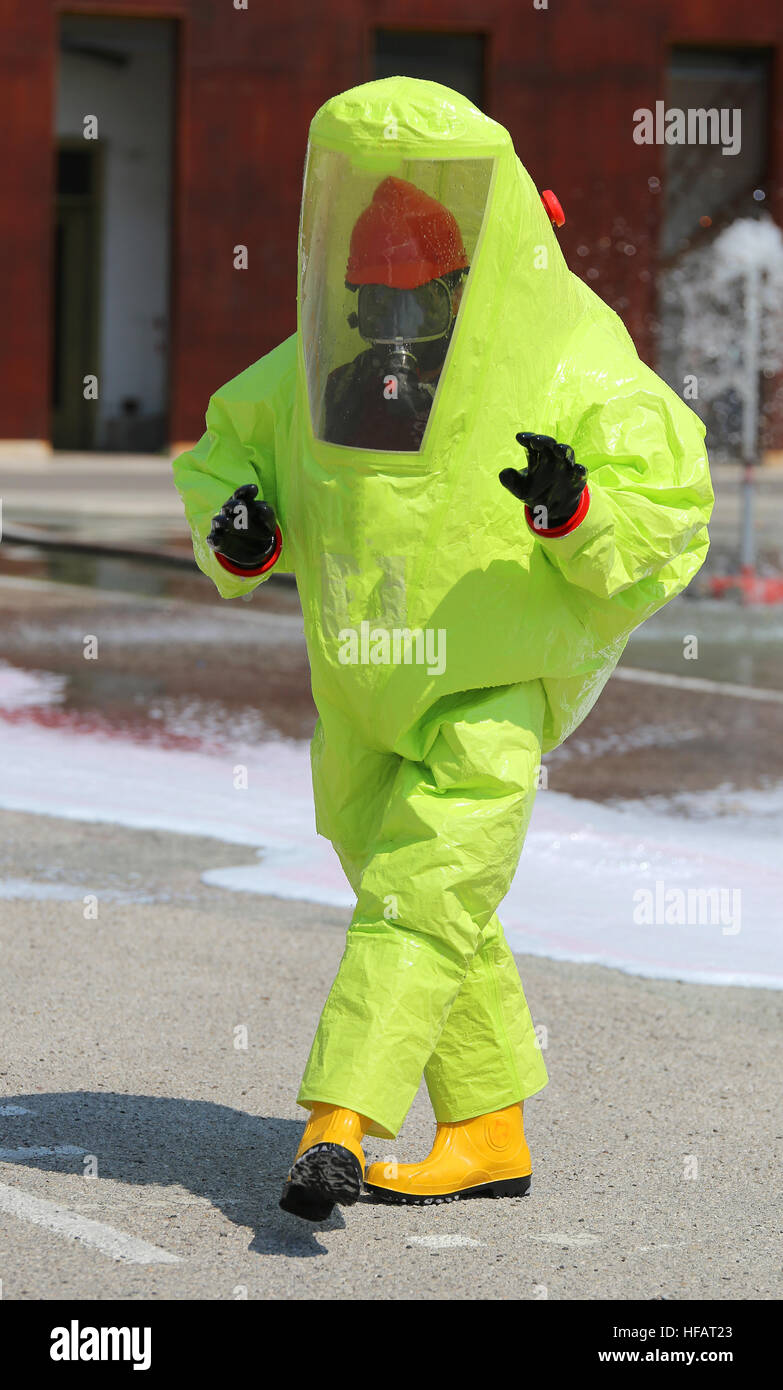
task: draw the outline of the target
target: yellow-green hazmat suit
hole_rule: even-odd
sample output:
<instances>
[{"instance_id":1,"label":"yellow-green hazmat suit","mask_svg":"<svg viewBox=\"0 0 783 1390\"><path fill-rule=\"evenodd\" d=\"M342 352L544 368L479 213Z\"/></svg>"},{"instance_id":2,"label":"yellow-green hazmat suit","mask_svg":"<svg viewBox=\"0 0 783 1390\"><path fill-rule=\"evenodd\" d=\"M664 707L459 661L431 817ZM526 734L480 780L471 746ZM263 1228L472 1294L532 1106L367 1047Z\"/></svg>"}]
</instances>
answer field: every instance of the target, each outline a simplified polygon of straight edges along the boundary
<instances>
[{"instance_id":1,"label":"yellow-green hazmat suit","mask_svg":"<svg viewBox=\"0 0 783 1390\"><path fill-rule=\"evenodd\" d=\"M514 960L496 914L516 871L537 786L541 755L566 739L595 703L634 628L687 586L706 556L712 499L702 423L641 360L619 318L567 267L539 194L517 158L509 134L457 93L433 83L397 77L360 86L327 101L312 121L302 205L297 332L211 397L203 439L173 464L200 566L227 599L247 592L273 572L295 573L301 600L318 718L311 749L317 829L332 841L357 898L343 959L321 1018L297 1100L328 1102L371 1116L376 1136L395 1136L424 1074L437 1120L450 1123L501 1108L538 1092L548 1078ZM447 208L457 223L470 271L420 448L387 452L327 442L323 413L330 375L365 347L349 317L357 293L346 285L351 232L385 179L404 180ZM516 432L538 432L570 445L588 471L589 505L574 529L553 537L533 531L520 502L497 481L502 468L525 466ZM212 517L236 488L251 481L275 511L283 547L272 569L250 580L227 572L206 543Z\"/></svg>"}]
</instances>

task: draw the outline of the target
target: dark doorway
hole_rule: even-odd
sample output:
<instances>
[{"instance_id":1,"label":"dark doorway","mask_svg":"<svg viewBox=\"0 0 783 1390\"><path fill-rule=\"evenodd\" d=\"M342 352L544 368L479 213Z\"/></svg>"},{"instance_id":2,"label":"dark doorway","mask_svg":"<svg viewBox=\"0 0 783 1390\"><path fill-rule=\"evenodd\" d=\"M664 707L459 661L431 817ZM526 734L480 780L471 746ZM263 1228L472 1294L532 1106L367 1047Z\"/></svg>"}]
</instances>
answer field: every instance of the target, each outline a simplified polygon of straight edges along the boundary
<instances>
[{"instance_id":1,"label":"dark doorway","mask_svg":"<svg viewBox=\"0 0 783 1390\"><path fill-rule=\"evenodd\" d=\"M59 63L55 128L57 191L54 249L52 438L55 447L136 453L157 452L166 446L168 438L168 378L172 196L172 136L175 113L175 22L163 19L63 14L59 22Z\"/></svg>"},{"instance_id":2,"label":"dark doorway","mask_svg":"<svg viewBox=\"0 0 783 1390\"><path fill-rule=\"evenodd\" d=\"M484 69L485 41L483 35L447 32L376 29L374 36L374 75L376 79L400 75L438 82L461 93L478 106L482 107L484 96Z\"/></svg>"},{"instance_id":3,"label":"dark doorway","mask_svg":"<svg viewBox=\"0 0 783 1390\"><path fill-rule=\"evenodd\" d=\"M92 447L95 413L93 402L85 397L84 378L98 373L98 267L100 243L99 214L100 146L63 142L56 154L56 198L53 285L52 442L55 448L86 449Z\"/></svg>"},{"instance_id":4,"label":"dark doorway","mask_svg":"<svg viewBox=\"0 0 783 1390\"><path fill-rule=\"evenodd\" d=\"M714 228L753 211L752 192L764 179L768 155L771 54L765 50L698 49L676 48L671 51L667 76L667 108L741 113L737 146L727 158L720 143L665 145L665 206L661 245L664 259L686 251L704 237L703 228Z\"/></svg>"}]
</instances>

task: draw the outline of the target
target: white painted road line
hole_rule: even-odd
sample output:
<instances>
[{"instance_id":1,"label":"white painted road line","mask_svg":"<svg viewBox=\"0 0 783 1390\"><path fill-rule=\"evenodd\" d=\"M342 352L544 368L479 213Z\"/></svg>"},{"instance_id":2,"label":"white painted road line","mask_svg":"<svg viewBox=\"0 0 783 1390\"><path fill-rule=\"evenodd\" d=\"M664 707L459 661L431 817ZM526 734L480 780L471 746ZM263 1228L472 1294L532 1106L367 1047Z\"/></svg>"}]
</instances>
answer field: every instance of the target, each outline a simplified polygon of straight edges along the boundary
<instances>
[{"instance_id":1,"label":"white painted road line","mask_svg":"<svg viewBox=\"0 0 783 1390\"><path fill-rule=\"evenodd\" d=\"M68 1145L51 1145L49 1146L29 1146L13 1148L0 1148L0 1162L23 1162L29 1159L44 1157L71 1156L82 1155L86 1153L85 1148Z\"/></svg>"},{"instance_id":2,"label":"white painted road line","mask_svg":"<svg viewBox=\"0 0 783 1390\"><path fill-rule=\"evenodd\" d=\"M719 694L765 702L783 703L783 692L702 678L676 675L630 667L617 667L612 678L638 683L666 686L673 688L715 694Z\"/></svg>"},{"instance_id":3,"label":"white painted road line","mask_svg":"<svg viewBox=\"0 0 783 1390\"><path fill-rule=\"evenodd\" d=\"M405 1238L408 1243L418 1245L431 1250L470 1247L481 1247L485 1243L481 1241L462 1234L443 1234L441 1235L428 1235L422 1236L410 1235Z\"/></svg>"},{"instance_id":4,"label":"white painted road line","mask_svg":"<svg viewBox=\"0 0 783 1390\"><path fill-rule=\"evenodd\" d=\"M0 1117L11 1116L33 1115L37 1113L22 1106L11 1104L6 1105L0 1105Z\"/></svg>"},{"instance_id":5,"label":"white painted road line","mask_svg":"<svg viewBox=\"0 0 783 1390\"><path fill-rule=\"evenodd\" d=\"M116 1260L140 1264L171 1264L180 1262L180 1257L145 1241L128 1235L105 1223L93 1220L51 1201L36 1197L0 1183L0 1210L101 1252Z\"/></svg>"}]
</instances>

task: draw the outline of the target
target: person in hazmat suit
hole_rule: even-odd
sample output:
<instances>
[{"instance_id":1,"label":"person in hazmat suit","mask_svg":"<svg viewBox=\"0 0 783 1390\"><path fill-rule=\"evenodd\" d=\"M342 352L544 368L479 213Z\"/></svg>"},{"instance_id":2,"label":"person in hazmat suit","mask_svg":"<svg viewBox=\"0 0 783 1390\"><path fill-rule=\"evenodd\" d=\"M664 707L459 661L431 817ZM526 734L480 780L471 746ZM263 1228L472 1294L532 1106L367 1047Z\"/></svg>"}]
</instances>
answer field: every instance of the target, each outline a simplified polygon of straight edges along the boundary
<instances>
[{"instance_id":1,"label":"person in hazmat suit","mask_svg":"<svg viewBox=\"0 0 783 1390\"><path fill-rule=\"evenodd\" d=\"M174 463L199 565L227 599L248 593L273 572L293 572L298 583L318 717L310 749L317 831L332 841L356 898L344 955L321 1016L296 1100L310 1113L280 1199L284 1209L318 1221L366 1189L379 1200L411 1204L527 1192L531 1171L522 1107L549 1079L518 973L496 912L516 871L539 779L541 756L567 738L594 705L634 628L687 586L706 556L712 495L701 421L639 358L620 320L566 265L552 228L559 208L552 194L539 195L502 127L447 87L393 77L357 87L327 101L311 124L301 211L297 333L212 395L203 439ZM363 1137L396 1137L424 1075L437 1124L432 1152L416 1164L364 1164Z\"/></svg>"}]
</instances>

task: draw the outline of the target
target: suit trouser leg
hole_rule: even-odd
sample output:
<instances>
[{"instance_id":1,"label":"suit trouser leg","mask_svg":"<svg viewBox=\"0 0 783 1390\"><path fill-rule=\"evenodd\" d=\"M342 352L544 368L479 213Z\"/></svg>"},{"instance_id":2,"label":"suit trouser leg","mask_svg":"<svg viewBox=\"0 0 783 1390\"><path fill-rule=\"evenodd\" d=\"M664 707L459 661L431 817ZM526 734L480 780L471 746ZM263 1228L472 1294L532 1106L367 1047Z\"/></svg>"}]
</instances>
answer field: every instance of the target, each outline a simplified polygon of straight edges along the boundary
<instances>
[{"instance_id":1,"label":"suit trouser leg","mask_svg":"<svg viewBox=\"0 0 783 1390\"><path fill-rule=\"evenodd\" d=\"M438 1123L452 1123L495 1111L531 1096L546 1085L548 1077L514 956L505 938L500 921L495 913L487 926L423 1074Z\"/></svg>"},{"instance_id":2,"label":"suit trouser leg","mask_svg":"<svg viewBox=\"0 0 783 1390\"><path fill-rule=\"evenodd\" d=\"M372 1134L396 1136L426 1067L437 1109L485 1113L500 1095L518 1099L545 1085L546 1075L515 966L496 919L496 908L507 892L516 868L535 796L544 696L538 684L467 693L440 707L422 762L399 758L373 779L380 796L366 812L372 833L365 854L334 840L358 896L345 951L319 1024L297 1098L305 1106L319 1100L353 1109L374 1119ZM458 1046L457 1032L471 1019L472 1046ZM467 989L441 1045L453 1009L466 985ZM352 835L358 837L359 820L352 816ZM461 1090L458 1071L468 1068Z\"/></svg>"}]
</instances>

